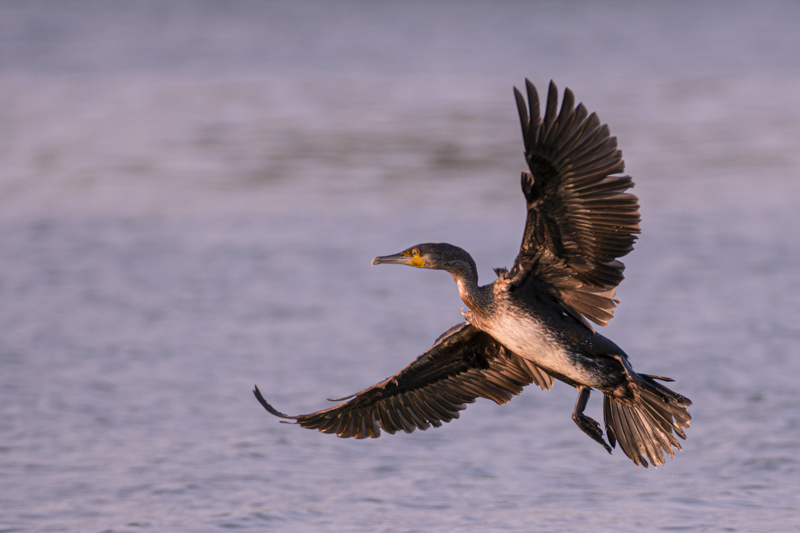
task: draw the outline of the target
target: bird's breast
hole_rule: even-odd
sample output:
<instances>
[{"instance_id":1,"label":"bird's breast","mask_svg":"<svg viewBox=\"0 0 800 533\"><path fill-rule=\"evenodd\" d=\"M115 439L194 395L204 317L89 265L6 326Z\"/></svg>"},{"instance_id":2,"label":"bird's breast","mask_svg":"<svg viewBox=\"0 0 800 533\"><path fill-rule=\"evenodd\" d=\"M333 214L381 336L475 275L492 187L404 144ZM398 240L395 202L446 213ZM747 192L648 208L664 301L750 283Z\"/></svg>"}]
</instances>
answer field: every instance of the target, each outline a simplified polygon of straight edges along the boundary
<instances>
[{"instance_id":1,"label":"bird's breast","mask_svg":"<svg viewBox=\"0 0 800 533\"><path fill-rule=\"evenodd\" d=\"M489 334L510 350L554 375L566 377L577 382L589 384L595 381L593 374L590 369L581 364L583 359L574 349L564 342L560 336L549 328L546 323L535 314L511 305L500 305L490 317L482 317L475 321L474 325Z\"/></svg>"}]
</instances>

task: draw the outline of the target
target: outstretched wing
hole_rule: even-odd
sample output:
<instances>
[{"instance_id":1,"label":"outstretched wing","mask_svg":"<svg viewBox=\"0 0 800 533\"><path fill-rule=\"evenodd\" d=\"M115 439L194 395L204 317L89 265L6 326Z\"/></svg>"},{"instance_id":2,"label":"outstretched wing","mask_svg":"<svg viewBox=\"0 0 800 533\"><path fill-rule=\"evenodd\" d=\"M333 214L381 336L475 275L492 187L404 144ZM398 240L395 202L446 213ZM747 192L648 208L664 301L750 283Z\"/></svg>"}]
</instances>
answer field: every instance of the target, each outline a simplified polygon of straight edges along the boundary
<instances>
[{"instance_id":1,"label":"outstretched wing","mask_svg":"<svg viewBox=\"0 0 800 533\"><path fill-rule=\"evenodd\" d=\"M424 430L459 417L459 412L479 397L489 398L499 404L507 403L527 385L534 382L549 391L554 379L534 365L507 350L492 337L465 322L452 328L438 339L434 346L397 374L350 397L349 401L329 409L305 415L289 416L279 412L266 402L256 386L254 394L263 407L273 415L294 421L302 427L354 438L379 437L381 428L392 434L399 430L411 433L417 428Z\"/></svg>"},{"instance_id":2,"label":"outstretched wing","mask_svg":"<svg viewBox=\"0 0 800 533\"><path fill-rule=\"evenodd\" d=\"M615 139L594 113L589 114L583 104L575 105L573 93L566 88L561 108L558 112L558 92L554 82L550 83L544 120L540 115L538 94L532 83L526 79L529 110L521 93L514 89L521 121L526 157L531 172L522 174L522 188L527 201L528 215L520 252L510 275L513 288L529 285L538 293L544 291L560 301L565 310L591 328L586 319L604 326L613 318L615 288L622 281L624 265L616 259L632 251L635 234L640 233L638 197L625 191L634 185L630 176L611 176L624 172L624 163Z\"/></svg>"}]
</instances>

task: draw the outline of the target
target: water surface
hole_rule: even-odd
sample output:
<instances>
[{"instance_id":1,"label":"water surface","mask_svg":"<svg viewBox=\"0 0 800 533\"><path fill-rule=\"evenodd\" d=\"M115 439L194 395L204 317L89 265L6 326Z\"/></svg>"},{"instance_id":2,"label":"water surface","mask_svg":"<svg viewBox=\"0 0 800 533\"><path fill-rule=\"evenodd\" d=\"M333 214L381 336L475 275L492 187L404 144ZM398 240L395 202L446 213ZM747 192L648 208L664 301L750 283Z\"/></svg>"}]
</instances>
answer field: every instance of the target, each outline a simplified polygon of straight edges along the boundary
<instances>
[{"instance_id":1,"label":"water surface","mask_svg":"<svg viewBox=\"0 0 800 533\"><path fill-rule=\"evenodd\" d=\"M284 531L587 531L789 531L799 527L800 419L797 410L800 228L800 71L797 58L799 7L792 2L738 3L409 3L233 3L54 3L37 1L2 5L0 48L0 391L0 531L210 531L227 528ZM365 441L344 440L279 424L254 401L253 383L283 412L309 412L391 375L429 347L440 333L461 320L456 288L447 274L369 265L372 258L424 241L449 241L471 251L486 282L493 267L513 264L526 216L517 178L525 163L511 89L527 76L542 88L553 77L609 123L622 148L642 204L643 235L629 258L616 318L604 332L628 352L636 370L676 378L675 389L696 403L685 449L662 469L638 469L618 450L610 457L570 421L576 391L560 383L548 394L531 388L503 408L481 399L444 428ZM600 395L594 395L588 413L600 420Z\"/></svg>"}]
</instances>

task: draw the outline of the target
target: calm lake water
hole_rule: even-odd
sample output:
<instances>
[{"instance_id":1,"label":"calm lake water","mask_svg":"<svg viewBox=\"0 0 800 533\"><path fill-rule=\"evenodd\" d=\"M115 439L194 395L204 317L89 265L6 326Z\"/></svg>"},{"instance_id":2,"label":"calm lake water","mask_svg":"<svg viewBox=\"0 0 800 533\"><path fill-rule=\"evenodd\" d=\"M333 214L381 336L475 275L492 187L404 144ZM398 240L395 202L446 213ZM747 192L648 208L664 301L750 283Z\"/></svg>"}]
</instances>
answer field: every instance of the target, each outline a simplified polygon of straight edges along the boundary
<instances>
[{"instance_id":1,"label":"calm lake water","mask_svg":"<svg viewBox=\"0 0 800 533\"><path fill-rule=\"evenodd\" d=\"M800 419L797 384L800 367L800 40L798 3L450 2L423 3L315 2L46 2L37 0L0 5L0 531L116 532L241 530L295 532L607 531L780 532L800 529ZM604 332L627 351L637 371L675 377L674 389L695 401L685 449L660 469L639 469L618 450L611 456L580 432L570 418L576 391L559 382L548 394L532 387L503 407L481 399L441 429L356 442L280 424L258 405L250 392L255 383L282 412L309 412L391 375L429 347L438 335L461 320L456 287L446 273L370 266L371 259L423 241L452 242L472 252L484 282L492 280L491 267L512 265L521 237L526 210L517 179L525 164L512 89L528 76L542 89L552 77L598 114L617 136L642 204L643 235L629 258L616 318ZM600 395L590 401L589 415L601 419Z\"/></svg>"}]
</instances>

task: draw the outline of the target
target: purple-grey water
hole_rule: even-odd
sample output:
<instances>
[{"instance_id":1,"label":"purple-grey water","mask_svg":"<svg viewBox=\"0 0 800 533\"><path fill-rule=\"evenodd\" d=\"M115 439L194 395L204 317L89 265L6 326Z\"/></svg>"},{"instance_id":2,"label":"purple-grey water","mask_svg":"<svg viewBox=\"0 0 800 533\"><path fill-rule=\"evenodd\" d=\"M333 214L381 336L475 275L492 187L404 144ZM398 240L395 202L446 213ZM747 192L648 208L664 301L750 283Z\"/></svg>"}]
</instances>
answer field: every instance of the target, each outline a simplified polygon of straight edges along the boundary
<instances>
[{"instance_id":1,"label":"purple-grey water","mask_svg":"<svg viewBox=\"0 0 800 533\"><path fill-rule=\"evenodd\" d=\"M212 2L25 1L0 3L0 531L104 532L240 530L294 532L641 532L786 532L800 528L800 297L800 5L796 2ZM446 273L369 265L372 258L421 242L452 242L472 252L484 282L516 257L526 214L518 177L525 164L512 89L529 77L542 88L553 78L599 115L617 136L642 204L643 233L627 264L616 318L604 332L628 352L636 371L675 377L674 389L695 401L685 449L660 469L639 469L618 449L611 457L571 422L575 391L562 383L547 393L532 387L503 407L481 399L444 428L365 441L343 440L279 423L257 404L250 391L255 383L282 412L309 412L391 375L429 347L438 335L461 320L456 287ZM588 413L601 420L600 394L593 395Z\"/></svg>"}]
</instances>

